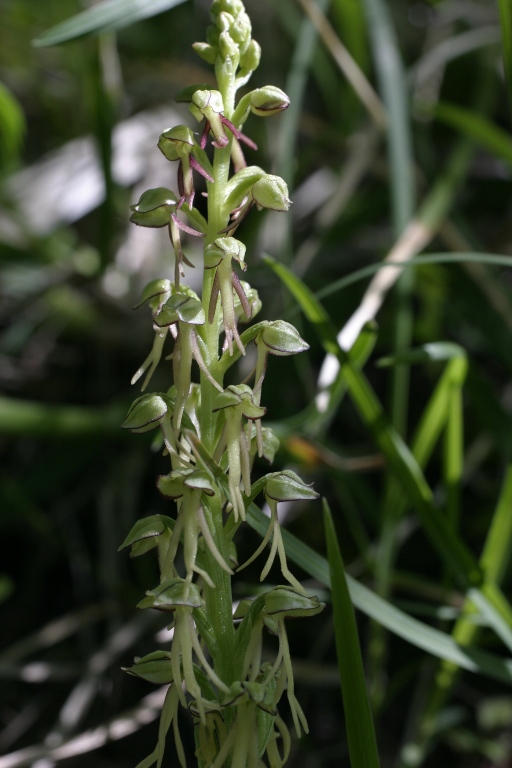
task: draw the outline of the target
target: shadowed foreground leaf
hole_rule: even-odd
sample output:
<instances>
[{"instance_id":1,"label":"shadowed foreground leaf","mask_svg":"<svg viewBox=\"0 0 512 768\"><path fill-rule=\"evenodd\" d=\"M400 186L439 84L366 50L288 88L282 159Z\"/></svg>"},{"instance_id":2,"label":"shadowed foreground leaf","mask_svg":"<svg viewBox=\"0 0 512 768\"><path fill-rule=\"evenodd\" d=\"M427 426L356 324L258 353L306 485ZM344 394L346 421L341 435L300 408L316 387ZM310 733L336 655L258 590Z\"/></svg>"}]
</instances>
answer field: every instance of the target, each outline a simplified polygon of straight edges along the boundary
<instances>
[{"instance_id":1,"label":"shadowed foreground leaf","mask_svg":"<svg viewBox=\"0 0 512 768\"><path fill-rule=\"evenodd\" d=\"M329 506L324 499L324 523L329 564L334 622L338 663L340 675L350 759L352 768L379 768L379 759L372 717L367 692L358 634L353 607L345 576L345 571Z\"/></svg>"}]
</instances>

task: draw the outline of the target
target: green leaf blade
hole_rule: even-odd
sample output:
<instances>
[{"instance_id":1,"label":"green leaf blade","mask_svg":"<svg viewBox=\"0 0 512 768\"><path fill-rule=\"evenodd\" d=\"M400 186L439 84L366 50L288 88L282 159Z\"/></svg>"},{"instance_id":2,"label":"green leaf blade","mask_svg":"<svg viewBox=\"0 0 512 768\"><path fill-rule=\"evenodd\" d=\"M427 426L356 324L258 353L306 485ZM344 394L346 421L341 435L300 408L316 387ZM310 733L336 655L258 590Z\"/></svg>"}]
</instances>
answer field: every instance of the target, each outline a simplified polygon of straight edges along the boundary
<instances>
[{"instance_id":1,"label":"green leaf blade","mask_svg":"<svg viewBox=\"0 0 512 768\"><path fill-rule=\"evenodd\" d=\"M365 677L355 617L345 575L344 566L329 506L324 499L324 522L330 573L332 601L337 652L340 675L350 759L352 768L379 768L379 759L374 727L366 688Z\"/></svg>"},{"instance_id":2,"label":"green leaf blade","mask_svg":"<svg viewBox=\"0 0 512 768\"><path fill-rule=\"evenodd\" d=\"M91 34L106 32L113 32L145 19L163 12L185 1L186 0L105 0L51 28L32 42L37 47L42 47L56 45Z\"/></svg>"},{"instance_id":3,"label":"green leaf blade","mask_svg":"<svg viewBox=\"0 0 512 768\"><path fill-rule=\"evenodd\" d=\"M351 598L354 606L396 635L431 655L451 662L466 670L512 685L512 658L506 658L475 648L467 648L457 644L451 636L428 625L412 617L382 598L347 574L346 579ZM282 534L288 558L324 585L330 587L331 583L328 561L288 531L283 529ZM247 521L253 529L263 537L268 527L268 519L254 503L248 510Z\"/></svg>"}]
</instances>

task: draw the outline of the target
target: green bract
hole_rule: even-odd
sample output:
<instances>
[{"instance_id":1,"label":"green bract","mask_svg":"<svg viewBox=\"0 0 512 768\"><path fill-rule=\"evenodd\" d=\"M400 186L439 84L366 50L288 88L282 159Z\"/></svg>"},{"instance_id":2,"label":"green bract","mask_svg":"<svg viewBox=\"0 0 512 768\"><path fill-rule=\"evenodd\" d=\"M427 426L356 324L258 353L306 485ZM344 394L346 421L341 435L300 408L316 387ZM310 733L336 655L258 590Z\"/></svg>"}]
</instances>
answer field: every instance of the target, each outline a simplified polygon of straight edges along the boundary
<instances>
[{"instance_id":1,"label":"green bract","mask_svg":"<svg viewBox=\"0 0 512 768\"><path fill-rule=\"evenodd\" d=\"M225 209L229 212L238 207L247 196L253 187L255 183L265 175L264 171L259 166L248 166L237 172L227 183L226 188Z\"/></svg>"}]
</instances>

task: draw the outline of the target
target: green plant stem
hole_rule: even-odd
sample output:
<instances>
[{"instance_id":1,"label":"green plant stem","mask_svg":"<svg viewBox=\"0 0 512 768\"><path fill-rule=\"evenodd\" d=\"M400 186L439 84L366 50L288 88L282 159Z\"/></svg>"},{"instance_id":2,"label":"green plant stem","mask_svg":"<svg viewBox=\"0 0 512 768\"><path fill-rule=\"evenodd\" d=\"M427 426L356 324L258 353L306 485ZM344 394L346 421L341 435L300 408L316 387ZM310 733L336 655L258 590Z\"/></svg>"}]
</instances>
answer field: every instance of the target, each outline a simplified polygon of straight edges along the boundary
<instances>
[{"instance_id":1,"label":"green plant stem","mask_svg":"<svg viewBox=\"0 0 512 768\"><path fill-rule=\"evenodd\" d=\"M215 589L205 588L206 609L217 643L219 651L214 658L215 668L220 677L228 684L234 681L237 671L233 669L234 643L235 636L232 615L232 602L231 579L206 548L205 555L207 570L215 585ZM226 148L215 149L213 166L215 182L208 184L208 228L205 240L205 247L215 241L226 224L224 205L226 186L229 177L231 146L231 141ZM213 411L213 404L217 391L211 382L201 373L201 408L200 419L202 444L211 455L218 438L217 430L218 416ZM205 515L217 548L225 560L229 562L229 544L223 524L221 496L219 492L205 510ZM207 349L209 370L214 379L222 383L222 374L218 366L219 356L218 312L212 323L207 322L204 327L203 336ZM235 91L234 78L218 72L219 87L223 96L226 116L230 117L233 111ZM213 284L215 270L204 269L202 302L207 318Z\"/></svg>"}]
</instances>

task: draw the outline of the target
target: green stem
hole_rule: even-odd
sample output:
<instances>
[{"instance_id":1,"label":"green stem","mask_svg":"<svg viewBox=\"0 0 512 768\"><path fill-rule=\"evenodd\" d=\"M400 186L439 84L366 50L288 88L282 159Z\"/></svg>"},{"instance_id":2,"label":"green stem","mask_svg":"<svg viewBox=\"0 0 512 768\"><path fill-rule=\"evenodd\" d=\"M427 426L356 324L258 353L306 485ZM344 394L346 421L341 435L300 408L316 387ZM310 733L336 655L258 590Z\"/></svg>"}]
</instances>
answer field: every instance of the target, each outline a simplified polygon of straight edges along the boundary
<instances>
[{"instance_id":1,"label":"green stem","mask_svg":"<svg viewBox=\"0 0 512 768\"><path fill-rule=\"evenodd\" d=\"M205 555L207 570L216 586L215 589L205 588L206 609L219 649L214 656L215 671L228 685L235 679L237 670L233 670L234 645L235 637L232 613L231 579L207 549ZM229 178L231 142L227 147L215 150L213 166L214 183L208 183L208 228L205 240L205 248L216 240L220 232L227 224L224 202L226 195L226 186ZM213 454L219 435L218 425L219 417L213 410L213 404L217 391L205 375L201 373L201 405L200 422L202 443L209 453ZM205 509L205 515L216 545L224 560L229 562L229 542L223 525L221 496L216 494ZM219 367L218 313L212 323L206 323L203 329L203 336L207 350L206 363L213 378L222 384L222 372ZM227 77L218 70L217 74L227 117L233 113L235 92L234 76ZM207 318L213 284L214 270L204 269L202 301Z\"/></svg>"}]
</instances>

